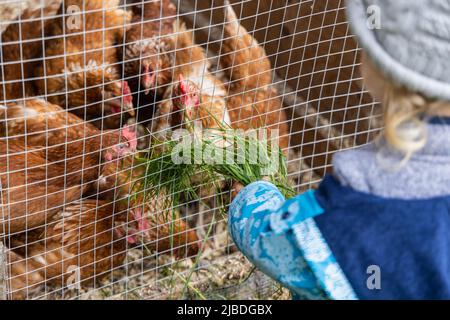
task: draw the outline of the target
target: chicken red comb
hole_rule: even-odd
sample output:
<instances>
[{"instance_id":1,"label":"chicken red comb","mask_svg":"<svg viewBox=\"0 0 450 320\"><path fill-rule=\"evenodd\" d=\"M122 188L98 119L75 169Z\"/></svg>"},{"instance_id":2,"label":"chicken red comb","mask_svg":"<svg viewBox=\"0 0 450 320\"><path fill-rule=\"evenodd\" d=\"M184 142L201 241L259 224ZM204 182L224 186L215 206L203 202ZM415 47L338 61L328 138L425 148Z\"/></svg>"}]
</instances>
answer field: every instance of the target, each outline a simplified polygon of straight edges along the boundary
<instances>
[{"instance_id":1,"label":"chicken red comb","mask_svg":"<svg viewBox=\"0 0 450 320\"><path fill-rule=\"evenodd\" d=\"M122 81L123 98L125 103L132 104L132 97L130 88L127 82L128 81Z\"/></svg>"},{"instance_id":2,"label":"chicken red comb","mask_svg":"<svg viewBox=\"0 0 450 320\"><path fill-rule=\"evenodd\" d=\"M184 80L184 76L181 74L179 74L179 82L180 90L182 94L187 94L188 90L188 88L186 82Z\"/></svg>"},{"instance_id":3,"label":"chicken red comb","mask_svg":"<svg viewBox=\"0 0 450 320\"><path fill-rule=\"evenodd\" d=\"M124 95L130 95L131 93L130 87L129 86L127 82L128 81L122 81L122 86Z\"/></svg>"},{"instance_id":4,"label":"chicken red comb","mask_svg":"<svg viewBox=\"0 0 450 320\"><path fill-rule=\"evenodd\" d=\"M131 97L131 91L129 86L127 82L128 81L122 81L122 86L124 95L130 95Z\"/></svg>"}]
</instances>

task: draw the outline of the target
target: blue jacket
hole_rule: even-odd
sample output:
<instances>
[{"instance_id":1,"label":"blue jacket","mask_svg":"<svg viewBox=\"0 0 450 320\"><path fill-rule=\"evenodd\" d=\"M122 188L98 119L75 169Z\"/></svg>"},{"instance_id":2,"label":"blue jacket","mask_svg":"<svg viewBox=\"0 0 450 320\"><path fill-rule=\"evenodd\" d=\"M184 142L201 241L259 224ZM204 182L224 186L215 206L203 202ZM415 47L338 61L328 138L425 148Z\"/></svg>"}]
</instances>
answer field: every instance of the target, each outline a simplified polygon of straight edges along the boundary
<instances>
[{"instance_id":1,"label":"blue jacket","mask_svg":"<svg viewBox=\"0 0 450 320\"><path fill-rule=\"evenodd\" d=\"M261 270L291 290L294 298L319 299L450 299L450 196L416 200L389 199L356 191L352 188L343 186L332 176L327 176L316 191L311 191L286 201L275 186L266 182L257 182L248 186L241 191L230 206L229 219L230 232L238 248Z\"/></svg>"}]
</instances>

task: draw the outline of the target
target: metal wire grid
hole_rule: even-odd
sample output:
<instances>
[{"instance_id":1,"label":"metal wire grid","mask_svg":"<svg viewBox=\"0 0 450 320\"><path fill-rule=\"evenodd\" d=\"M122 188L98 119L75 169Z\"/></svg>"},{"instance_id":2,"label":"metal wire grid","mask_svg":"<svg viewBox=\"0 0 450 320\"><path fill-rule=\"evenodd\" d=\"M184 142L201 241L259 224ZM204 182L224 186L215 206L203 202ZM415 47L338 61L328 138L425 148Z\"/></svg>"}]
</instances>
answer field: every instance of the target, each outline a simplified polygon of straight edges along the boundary
<instances>
[{"instance_id":1,"label":"metal wire grid","mask_svg":"<svg viewBox=\"0 0 450 320\"><path fill-rule=\"evenodd\" d=\"M359 66L359 50L350 34L344 17L345 1L265 0L231 1L240 21L265 49L273 67L272 83L277 90L277 98L281 100L288 118L290 144L288 149L290 177L299 191L316 186L326 172L330 171L332 154L338 150L348 149L370 141L380 128L378 107L360 83ZM253 270L236 252L228 236L225 217L221 216L214 204L215 197L206 195L201 199L210 206L198 201L188 201L173 209L181 212L179 219L195 229L205 248L199 256L188 256L187 243L162 251L158 250L158 242L172 235L157 234L151 243L143 243L132 248L127 245L120 254L126 255L121 265L108 268L101 277L93 273L91 284L84 285L79 277L71 278L72 286L53 284L44 266L43 280L38 288L25 281L23 298L33 299L150 298L198 298L221 297L219 293L224 287L229 292L246 280ZM24 82L51 78L51 76L25 78L27 63L46 62L45 52L46 40L52 39L44 32L46 23L65 14L45 12L47 1L40 0L32 16L22 20L32 1L7 1L13 7L10 21L4 20L0 23L5 34L10 23L18 23L18 41L2 43L2 49L6 45L18 45L20 60L4 62L4 54L0 54L2 78L8 65L20 64L21 77L14 80L3 80L4 84L22 83L22 98L4 101L24 105L27 94ZM205 49L212 64L209 72L229 84L220 65L220 54L224 37L223 28L226 19L220 15L224 8L224 2L217 0L172 1L177 7L177 14L194 32L197 42ZM8 298L14 297L13 278L25 276L14 272L11 255L20 250L22 259L35 260L44 259L47 248L45 244L42 252L34 256L27 250L33 243L26 235L22 245L13 249L7 247L12 239L24 233L6 233L3 237L7 272L6 281ZM41 24L41 37L23 41L22 27L23 22L36 22ZM22 48L27 43L41 41L41 56L24 58ZM138 113L158 102L156 98L147 105L140 101L139 95L134 103ZM184 257L175 258L170 254L184 246ZM46 99L58 94L46 89L41 98ZM105 26L105 11L103 8L103 38L108 30ZM125 41L102 49L117 48L126 44ZM65 69L69 54L64 51L63 57ZM251 94L253 89L244 88L241 94ZM86 100L81 109L95 104ZM17 136L7 136L2 139L7 142ZM30 274L28 262L22 271ZM116 185L111 186L113 193L120 182L116 179ZM129 80L122 71L120 80ZM88 49L82 57L86 65ZM66 97L71 93L66 81ZM148 246L156 247L156 251L148 252ZM84 27L80 34L85 38L87 32ZM142 5L156 0L141 0ZM72 127L66 122L66 134ZM115 67L103 60L105 67ZM126 9L131 5L121 3L122 8ZM6 97L6 88L2 86L3 96ZM138 93L145 91L139 84ZM88 169L81 165L80 173ZM132 203L128 202L128 209L133 209ZM80 251L78 259L87 252ZM44 224L41 228L46 229L50 225ZM87 198L80 192L80 199ZM97 249L94 241L92 252ZM221 195L229 195L225 189ZM60 142L67 146L68 140ZM98 192L93 198L99 200ZM139 126L145 121L136 121ZM104 79L98 86L105 85ZM26 158L28 149L24 148Z\"/></svg>"}]
</instances>

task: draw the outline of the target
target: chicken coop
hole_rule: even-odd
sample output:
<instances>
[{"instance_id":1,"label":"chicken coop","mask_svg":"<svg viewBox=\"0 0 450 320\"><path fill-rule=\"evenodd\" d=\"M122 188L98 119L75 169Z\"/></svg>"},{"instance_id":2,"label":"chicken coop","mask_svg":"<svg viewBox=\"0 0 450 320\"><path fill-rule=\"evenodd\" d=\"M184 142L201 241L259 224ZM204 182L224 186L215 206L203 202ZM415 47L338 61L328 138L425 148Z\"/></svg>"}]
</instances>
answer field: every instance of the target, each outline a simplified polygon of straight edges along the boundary
<instances>
[{"instance_id":1,"label":"chicken coop","mask_svg":"<svg viewBox=\"0 0 450 320\"><path fill-rule=\"evenodd\" d=\"M215 128L218 122L243 131L258 126L278 133L279 143L286 158L288 179L298 193L315 187L332 167L333 153L369 143L381 129L380 108L363 87L359 71L360 50L347 25L344 0L120 0L5 0L0 2L0 131L1 135L0 208L0 299L288 299L289 293L254 268L236 249L228 233L226 212L233 192L233 182L218 177L214 188L203 182L201 171L195 174L197 198L177 196L156 185L149 196L146 192L145 154L151 146L164 141L164 133L183 126L183 119L192 109L204 127ZM161 169L150 174L160 174L160 186L170 181Z\"/></svg>"}]
</instances>

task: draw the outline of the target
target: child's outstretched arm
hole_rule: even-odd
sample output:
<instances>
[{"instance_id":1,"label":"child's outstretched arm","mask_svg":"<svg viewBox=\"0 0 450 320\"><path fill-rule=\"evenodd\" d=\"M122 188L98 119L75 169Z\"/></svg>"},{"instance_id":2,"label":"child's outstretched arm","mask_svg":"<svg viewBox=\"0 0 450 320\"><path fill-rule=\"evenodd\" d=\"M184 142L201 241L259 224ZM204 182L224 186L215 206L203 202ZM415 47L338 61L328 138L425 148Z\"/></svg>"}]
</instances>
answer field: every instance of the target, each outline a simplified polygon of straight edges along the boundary
<instances>
[{"instance_id":1,"label":"child's outstretched arm","mask_svg":"<svg viewBox=\"0 0 450 320\"><path fill-rule=\"evenodd\" d=\"M297 220L300 222L323 212L319 206L307 208L302 212L298 206L297 198L287 201L276 187L268 182L261 181L251 184L239 192L229 208L229 224L230 232L239 250L254 264L262 271L288 288L293 294L294 298L309 298L313 299L326 298L327 296L318 284L315 276L306 262L302 252L298 246L292 227ZM313 197L312 191L298 197Z\"/></svg>"}]
</instances>

